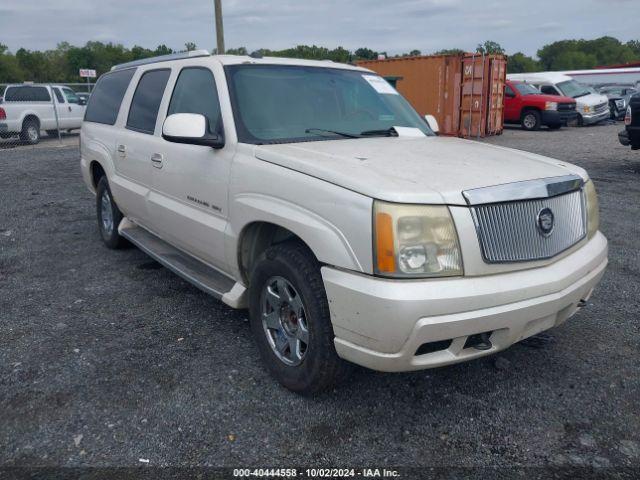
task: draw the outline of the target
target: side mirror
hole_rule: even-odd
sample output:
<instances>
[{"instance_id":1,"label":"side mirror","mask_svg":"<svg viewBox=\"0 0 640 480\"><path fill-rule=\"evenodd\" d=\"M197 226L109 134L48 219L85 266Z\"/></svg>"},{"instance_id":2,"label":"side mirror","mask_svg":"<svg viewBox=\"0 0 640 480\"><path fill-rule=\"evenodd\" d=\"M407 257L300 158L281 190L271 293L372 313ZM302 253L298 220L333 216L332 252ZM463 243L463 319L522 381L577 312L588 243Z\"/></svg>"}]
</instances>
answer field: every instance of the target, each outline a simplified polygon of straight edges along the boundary
<instances>
[{"instance_id":1,"label":"side mirror","mask_svg":"<svg viewBox=\"0 0 640 480\"><path fill-rule=\"evenodd\" d=\"M432 131L437 134L439 133L439 127L438 123L436 119L433 115L428 114L424 116L424 118L426 122Z\"/></svg>"},{"instance_id":2,"label":"side mirror","mask_svg":"<svg viewBox=\"0 0 640 480\"><path fill-rule=\"evenodd\" d=\"M78 104L81 106L83 106L87 104L87 100L81 97L79 97L78 100Z\"/></svg>"},{"instance_id":3,"label":"side mirror","mask_svg":"<svg viewBox=\"0 0 640 480\"><path fill-rule=\"evenodd\" d=\"M515 94L509 92L505 92L505 96L508 98L515 98Z\"/></svg>"},{"instance_id":4,"label":"side mirror","mask_svg":"<svg viewBox=\"0 0 640 480\"><path fill-rule=\"evenodd\" d=\"M162 130L162 136L166 141L179 143L208 146L218 149L224 147L224 137L221 135L211 134L207 133L207 119L202 114L184 113L178 113L167 116L164 122Z\"/></svg>"}]
</instances>

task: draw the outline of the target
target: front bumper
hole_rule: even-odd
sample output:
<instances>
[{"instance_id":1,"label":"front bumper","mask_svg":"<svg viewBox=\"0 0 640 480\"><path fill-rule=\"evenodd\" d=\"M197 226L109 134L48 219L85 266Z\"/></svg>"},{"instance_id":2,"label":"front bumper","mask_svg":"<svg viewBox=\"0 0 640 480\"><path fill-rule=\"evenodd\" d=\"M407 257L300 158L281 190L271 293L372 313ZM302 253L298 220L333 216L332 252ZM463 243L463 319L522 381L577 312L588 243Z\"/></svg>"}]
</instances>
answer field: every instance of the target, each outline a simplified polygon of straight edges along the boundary
<instances>
[{"instance_id":1,"label":"front bumper","mask_svg":"<svg viewBox=\"0 0 640 480\"><path fill-rule=\"evenodd\" d=\"M324 267L322 273L327 293L335 336L335 346L339 356L354 363L380 371L404 371L431 368L460 362L497 352L525 338L562 323L579 309L603 275L607 262L607 240L598 232L589 242L571 254L545 267L480 277L463 277L410 281L385 279ZM491 349L483 351L465 347L468 336L490 331ZM443 349L419 355L415 353L424 343L450 341Z\"/></svg>"},{"instance_id":2,"label":"front bumper","mask_svg":"<svg viewBox=\"0 0 640 480\"><path fill-rule=\"evenodd\" d=\"M603 111L598 113L591 113L587 114L583 113L581 115L583 120L583 124L587 125L594 124L599 122L610 118L610 111L608 108Z\"/></svg>"},{"instance_id":3,"label":"front bumper","mask_svg":"<svg viewBox=\"0 0 640 480\"><path fill-rule=\"evenodd\" d=\"M544 110L541 116L543 125L567 125L571 123L577 119L577 113L575 110L567 111L558 111Z\"/></svg>"}]
</instances>

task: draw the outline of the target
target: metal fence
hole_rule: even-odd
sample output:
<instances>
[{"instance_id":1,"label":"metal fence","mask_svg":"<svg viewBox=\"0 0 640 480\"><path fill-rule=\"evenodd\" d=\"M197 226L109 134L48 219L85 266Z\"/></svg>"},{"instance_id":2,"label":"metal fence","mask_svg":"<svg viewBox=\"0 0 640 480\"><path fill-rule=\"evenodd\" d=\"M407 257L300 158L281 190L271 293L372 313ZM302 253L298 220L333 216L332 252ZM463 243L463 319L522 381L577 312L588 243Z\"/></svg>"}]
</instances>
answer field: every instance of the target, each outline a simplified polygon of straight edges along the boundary
<instances>
[{"instance_id":1,"label":"metal fence","mask_svg":"<svg viewBox=\"0 0 640 480\"><path fill-rule=\"evenodd\" d=\"M78 134L84 115L86 102L95 83L42 83L4 84L0 83L0 151L10 148L34 148L42 144L53 146L78 145Z\"/></svg>"}]
</instances>

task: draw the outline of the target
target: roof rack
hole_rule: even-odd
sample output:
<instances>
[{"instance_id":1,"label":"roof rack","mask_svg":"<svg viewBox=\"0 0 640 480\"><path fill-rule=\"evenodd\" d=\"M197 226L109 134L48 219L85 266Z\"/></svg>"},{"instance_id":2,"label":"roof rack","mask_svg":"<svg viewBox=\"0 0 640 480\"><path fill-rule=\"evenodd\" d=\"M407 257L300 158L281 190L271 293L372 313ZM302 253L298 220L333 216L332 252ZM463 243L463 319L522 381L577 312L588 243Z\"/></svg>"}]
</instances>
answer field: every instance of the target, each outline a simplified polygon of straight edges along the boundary
<instances>
[{"instance_id":1,"label":"roof rack","mask_svg":"<svg viewBox=\"0 0 640 480\"><path fill-rule=\"evenodd\" d=\"M164 55L146 58L116 65L111 68L111 71L134 67L154 63L170 61L190 58L210 56L211 54L206 50L202 49L200 50L194 50L186 52Z\"/></svg>"}]
</instances>

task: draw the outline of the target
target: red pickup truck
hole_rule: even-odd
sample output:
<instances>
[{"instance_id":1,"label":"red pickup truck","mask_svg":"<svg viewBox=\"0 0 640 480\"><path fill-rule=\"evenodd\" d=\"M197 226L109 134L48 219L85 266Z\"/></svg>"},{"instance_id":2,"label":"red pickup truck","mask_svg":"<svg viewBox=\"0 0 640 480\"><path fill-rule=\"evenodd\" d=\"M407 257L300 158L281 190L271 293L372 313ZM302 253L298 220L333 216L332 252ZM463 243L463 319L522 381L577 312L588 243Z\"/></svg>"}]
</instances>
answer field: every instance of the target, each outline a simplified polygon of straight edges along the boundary
<instances>
[{"instance_id":1,"label":"red pickup truck","mask_svg":"<svg viewBox=\"0 0 640 480\"><path fill-rule=\"evenodd\" d=\"M569 97L542 94L537 88L530 84L523 82L506 80L504 100L504 123L519 123L526 130L538 130L543 124L552 130L577 120L576 101Z\"/></svg>"}]
</instances>

